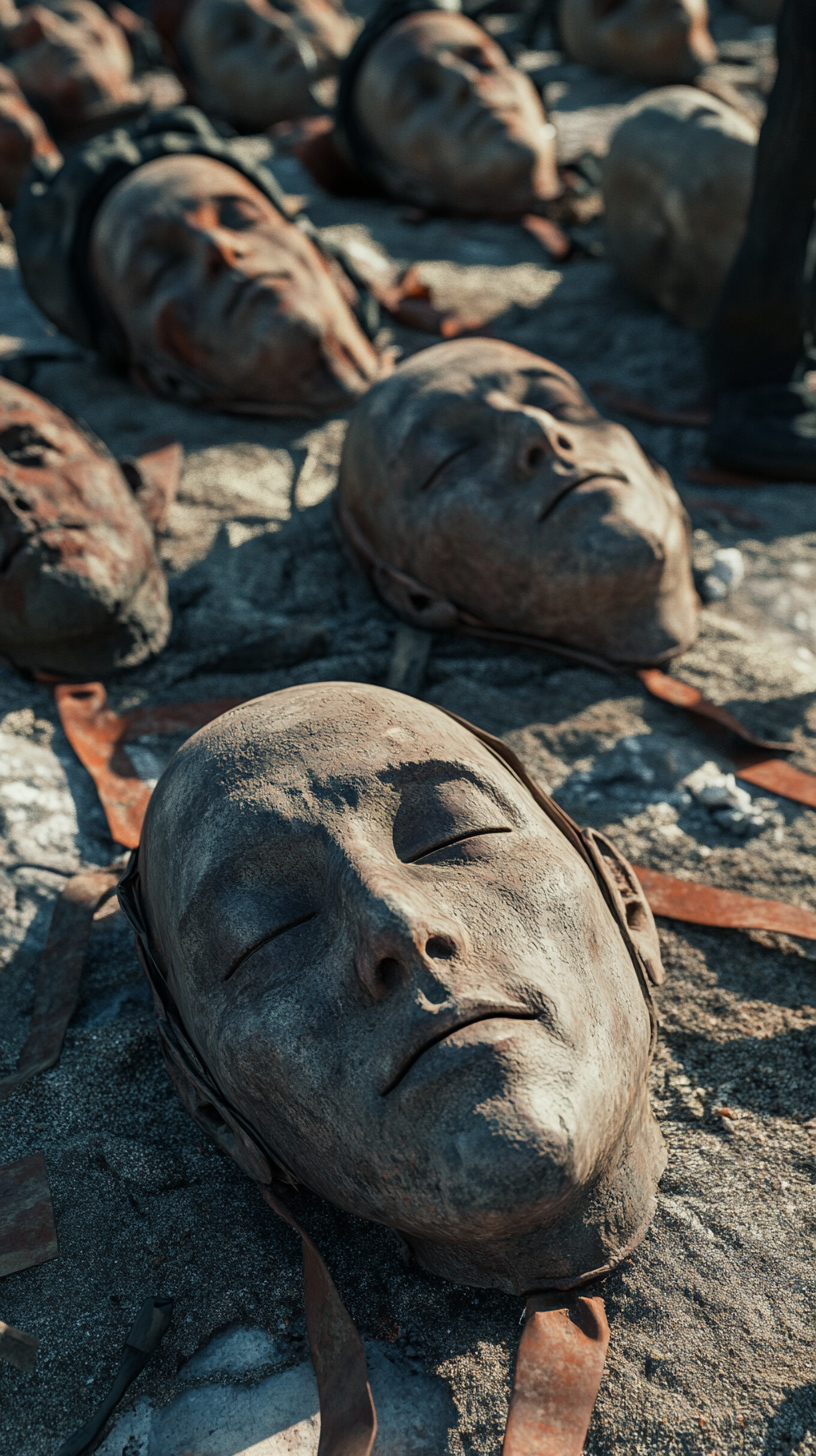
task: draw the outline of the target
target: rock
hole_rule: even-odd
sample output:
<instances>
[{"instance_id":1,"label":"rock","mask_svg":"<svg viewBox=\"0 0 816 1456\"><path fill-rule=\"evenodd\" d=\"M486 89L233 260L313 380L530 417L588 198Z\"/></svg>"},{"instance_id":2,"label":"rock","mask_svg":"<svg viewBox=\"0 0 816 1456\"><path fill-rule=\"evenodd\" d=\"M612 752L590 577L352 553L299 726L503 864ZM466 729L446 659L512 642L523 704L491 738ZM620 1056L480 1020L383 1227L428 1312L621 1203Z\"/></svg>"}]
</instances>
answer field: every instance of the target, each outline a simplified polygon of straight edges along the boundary
<instances>
[{"instance_id":1,"label":"rock","mask_svg":"<svg viewBox=\"0 0 816 1456\"><path fill-rule=\"evenodd\" d=\"M743 237L753 182L754 155L758 132L752 123L717 98L690 87L676 86L650 92L634 101L614 135L602 172L609 253L625 281L684 325L698 330L707 326L724 279Z\"/></svg>"}]
</instances>

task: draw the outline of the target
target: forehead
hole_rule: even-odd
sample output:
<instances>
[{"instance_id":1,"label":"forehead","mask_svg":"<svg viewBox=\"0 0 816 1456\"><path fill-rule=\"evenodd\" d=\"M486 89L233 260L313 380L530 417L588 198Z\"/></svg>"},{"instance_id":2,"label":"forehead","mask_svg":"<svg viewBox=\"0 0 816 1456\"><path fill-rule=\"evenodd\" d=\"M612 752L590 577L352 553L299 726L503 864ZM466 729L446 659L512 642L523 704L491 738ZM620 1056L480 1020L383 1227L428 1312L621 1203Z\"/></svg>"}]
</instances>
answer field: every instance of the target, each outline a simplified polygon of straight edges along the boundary
<instances>
[{"instance_id":1,"label":"forehead","mask_svg":"<svg viewBox=\"0 0 816 1456\"><path fill-rule=\"evenodd\" d=\"M278 214L267 198L240 172L222 161L204 156L189 155L161 157L145 164L132 172L114 187L102 206L98 220L136 214L141 219L174 219L206 201L226 196L245 196L277 218Z\"/></svg>"},{"instance_id":2,"label":"forehead","mask_svg":"<svg viewBox=\"0 0 816 1456\"><path fill-rule=\"evenodd\" d=\"M464 15L437 11L426 11L404 17L393 26L372 46L372 53L387 58L391 52L395 56L404 56L407 49L430 57L448 47L479 47L502 60L504 55L483 29Z\"/></svg>"}]
</instances>

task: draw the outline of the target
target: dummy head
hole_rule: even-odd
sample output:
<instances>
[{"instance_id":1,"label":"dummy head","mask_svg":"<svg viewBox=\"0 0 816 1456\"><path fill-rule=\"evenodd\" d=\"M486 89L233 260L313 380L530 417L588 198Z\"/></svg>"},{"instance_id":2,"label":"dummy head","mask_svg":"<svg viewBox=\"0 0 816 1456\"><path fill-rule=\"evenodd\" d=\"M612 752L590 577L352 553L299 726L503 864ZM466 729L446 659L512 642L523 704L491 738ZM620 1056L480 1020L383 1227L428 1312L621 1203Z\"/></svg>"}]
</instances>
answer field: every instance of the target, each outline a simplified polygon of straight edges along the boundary
<instances>
[{"instance_id":1,"label":"dummy head","mask_svg":"<svg viewBox=\"0 0 816 1456\"><path fill-rule=\"evenodd\" d=\"M21 387L0 378L0 638L0 656L20 668L94 679L117 669L137 665L165 645L170 627L166 582L156 555L153 533L115 461L54 406Z\"/></svg>"},{"instance_id":2,"label":"dummy head","mask_svg":"<svg viewBox=\"0 0 816 1456\"><path fill-rule=\"evenodd\" d=\"M623 1258L646 1231L664 1156L645 1090L652 1045L651 1003L642 961L629 948L576 829L466 726L417 701L375 687L324 683L277 692L227 714L186 743L163 776L149 805L138 862L138 898L148 937L189 1039L213 1080L217 1107L175 1072L188 1107L253 1172L250 1139L219 1117L230 1107L297 1180L351 1212L398 1229L427 1267L463 1282L521 1290L542 1282L574 1282ZM628 916L660 977L655 926L629 867L605 844L611 879L624 885Z\"/></svg>"},{"instance_id":3,"label":"dummy head","mask_svg":"<svg viewBox=\"0 0 816 1456\"><path fill-rule=\"evenodd\" d=\"M648 81L687 80L717 58L717 49L708 28L708 0L560 0L559 25L565 48L574 59L597 68Z\"/></svg>"},{"instance_id":4,"label":"dummy head","mask_svg":"<svg viewBox=\"0 0 816 1456\"><path fill-rule=\"evenodd\" d=\"M33 160L52 170L56 170L62 162L61 154L49 135L41 118L26 101L13 74L5 66L0 66L0 205L11 209L16 198L21 181Z\"/></svg>"},{"instance_id":5,"label":"dummy head","mask_svg":"<svg viewBox=\"0 0 816 1456\"><path fill-rule=\"evenodd\" d=\"M351 313L354 291L345 276L243 173L210 156L161 156L136 169L114 187L98 211L91 236L90 267L98 292L124 338L131 371L158 394L227 409L264 413L317 415L342 408L360 396L379 373L379 359Z\"/></svg>"},{"instance_id":6,"label":"dummy head","mask_svg":"<svg viewBox=\"0 0 816 1456\"><path fill-rule=\"evenodd\" d=\"M184 15L176 42L197 97L204 109L224 117L244 131L261 131L273 123L311 113L321 109L311 89L314 83L335 72L351 45L358 26L337 0L284 0L274 4L264 0L193 0Z\"/></svg>"},{"instance_id":7,"label":"dummy head","mask_svg":"<svg viewBox=\"0 0 816 1456\"><path fill-rule=\"evenodd\" d=\"M555 364L505 342L469 339L438 345L406 361L355 410L345 442L339 484L341 519L359 555L368 553L374 584L393 608L414 625L454 628L461 613L489 628L527 634L629 664L657 662L686 648L696 635L697 598L692 584L688 521L666 471L648 459L627 428L600 417L571 376Z\"/></svg>"},{"instance_id":8,"label":"dummy head","mask_svg":"<svg viewBox=\"0 0 816 1456\"><path fill-rule=\"evenodd\" d=\"M632 104L628 116L614 134L603 172L606 231L610 255L627 283L689 328L704 328L710 321L720 290L745 232L752 190L758 132L751 122L720 100L691 87L672 87L649 93Z\"/></svg>"},{"instance_id":9,"label":"dummy head","mask_svg":"<svg viewBox=\"0 0 816 1456\"><path fill-rule=\"evenodd\" d=\"M8 51L7 62L27 97L40 108L57 131L68 133L137 101L140 94L133 82L133 58L125 33L93 0L49 0L49 4L35 4L21 8L18 24L6 33L3 39Z\"/></svg>"},{"instance_id":10,"label":"dummy head","mask_svg":"<svg viewBox=\"0 0 816 1456\"><path fill-rule=\"evenodd\" d=\"M375 38L355 70L346 101L341 100L340 141L353 161L393 197L452 213L514 215L528 211L539 200L556 196L560 189L555 160L554 128L548 124L538 95L528 77L513 66L496 42L480 27L462 14L432 9L402 16Z\"/></svg>"}]
</instances>

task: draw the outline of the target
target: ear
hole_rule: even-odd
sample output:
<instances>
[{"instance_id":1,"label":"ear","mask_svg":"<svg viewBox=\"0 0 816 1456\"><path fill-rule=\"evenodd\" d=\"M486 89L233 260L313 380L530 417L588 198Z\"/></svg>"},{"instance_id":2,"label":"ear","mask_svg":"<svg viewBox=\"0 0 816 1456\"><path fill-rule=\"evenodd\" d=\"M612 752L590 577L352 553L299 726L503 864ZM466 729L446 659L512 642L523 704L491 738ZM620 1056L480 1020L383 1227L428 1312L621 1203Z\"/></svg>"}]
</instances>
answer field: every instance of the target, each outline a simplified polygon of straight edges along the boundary
<instances>
[{"instance_id":1,"label":"ear","mask_svg":"<svg viewBox=\"0 0 816 1456\"><path fill-rule=\"evenodd\" d=\"M371 573L372 583L385 602L405 621L411 625L429 631L439 630L443 631L454 630L458 622L458 613L454 604L405 574L392 569L382 564L373 565Z\"/></svg>"},{"instance_id":2,"label":"ear","mask_svg":"<svg viewBox=\"0 0 816 1456\"><path fill-rule=\"evenodd\" d=\"M121 468L144 514L157 533L165 529L169 509L176 498L183 460L183 447L177 442L173 442L137 457L129 457L120 462Z\"/></svg>"},{"instance_id":3,"label":"ear","mask_svg":"<svg viewBox=\"0 0 816 1456\"><path fill-rule=\"evenodd\" d=\"M202 1131L255 1181L267 1185L281 1181L281 1172L270 1161L256 1143L232 1117L211 1089L203 1087L192 1075L163 1035L161 1043L168 1074L184 1105Z\"/></svg>"},{"instance_id":4,"label":"ear","mask_svg":"<svg viewBox=\"0 0 816 1456\"><path fill-rule=\"evenodd\" d=\"M641 957L652 985L661 985L665 980L656 925L653 914L635 872L627 860L603 834L589 830L588 834L603 860L611 893L615 896L619 909L633 942Z\"/></svg>"}]
</instances>

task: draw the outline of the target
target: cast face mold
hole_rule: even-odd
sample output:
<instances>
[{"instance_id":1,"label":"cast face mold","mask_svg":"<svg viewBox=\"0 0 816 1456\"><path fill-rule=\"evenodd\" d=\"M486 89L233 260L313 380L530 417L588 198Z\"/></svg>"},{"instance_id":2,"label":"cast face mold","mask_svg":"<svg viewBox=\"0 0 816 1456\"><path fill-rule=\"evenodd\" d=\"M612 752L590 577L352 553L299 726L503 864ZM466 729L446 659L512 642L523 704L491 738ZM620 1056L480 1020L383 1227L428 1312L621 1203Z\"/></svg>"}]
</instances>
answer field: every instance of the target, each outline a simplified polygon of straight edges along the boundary
<instances>
[{"instance_id":1,"label":"cast face mold","mask_svg":"<svg viewBox=\"0 0 816 1456\"><path fill-rule=\"evenodd\" d=\"M688 80L717 58L717 49L708 28L708 0L561 0L558 14L560 30L566 50L575 59L604 71L613 71L642 80Z\"/></svg>"},{"instance_id":2,"label":"cast face mold","mask_svg":"<svg viewBox=\"0 0 816 1456\"><path fill-rule=\"evenodd\" d=\"M518 1291L581 1280L623 1258L644 1236L666 1154L646 1096L654 1026L650 995L588 861L558 824L558 809L531 789L471 728L422 703L370 685L320 684L279 691L230 712L188 740L161 779L148 807L139 855L140 893L152 944L190 1037L223 1095L294 1177L339 1206L400 1231L425 1267L461 1282ZM639 891L630 916L659 964L655 925ZM630 868L607 846L618 875L638 886Z\"/></svg>"},{"instance_id":3,"label":"cast face mold","mask_svg":"<svg viewBox=\"0 0 816 1456\"><path fill-rule=\"evenodd\" d=\"M356 79L353 104L356 120L371 149L370 167L387 193L423 206L452 212L515 215L529 210L537 201L557 195L561 187L556 170L554 129L546 120L540 100L529 78L515 67L488 34L466 16L438 11L414 13L398 21L372 45Z\"/></svg>"},{"instance_id":4,"label":"cast face mold","mask_svg":"<svg viewBox=\"0 0 816 1456\"><path fill-rule=\"evenodd\" d=\"M165 645L171 627L166 582L156 555L153 533L115 461L92 442L67 417L42 398L15 384L0 378L0 656L17 668L91 679L142 662Z\"/></svg>"},{"instance_id":5,"label":"cast face mold","mask_svg":"<svg viewBox=\"0 0 816 1456\"><path fill-rule=\"evenodd\" d=\"M157 394L234 411L314 416L340 409L355 401L380 374L381 362L351 313L353 289L338 266L332 266L309 239L238 171L208 156L162 157L141 166L113 188L98 211L92 230L90 260L97 287L127 339L131 367Z\"/></svg>"},{"instance_id":6,"label":"cast face mold","mask_svg":"<svg viewBox=\"0 0 816 1456\"><path fill-rule=\"evenodd\" d=\"M192 74L197 99L205 109L222 116L245 131L260 131L281 120L294 118L321 110L312 88L314 83L334 73L353 41L358 25L342 6L327 0L301 0L276 6L264 0L195 0L185 13L179 32L181 52Z\"/></svg>"},{"instance_id":7,"label":"cast face mold","mask_svg":"<svg viewBox=\"0 0 816 1456\"><path fill-rule=\"evenodd\" d=\"M58 131L70 132L140 98L133 80L133 57L124 32L93 0L52 0L47 6L36 4L22 8L18 24L4 36L10 52L8 64L27 97L43 110Z\"/></svg>"},{"instance_id":8,"label":"cast face mold","mask_svg":"<svg viewBox=\"0 0 816 1456\"><path fill-rule=\"evenodd\" d=\"M682 652L696 636L698 603L691 572L689 524L667 473L648 459L627 429L600 416L568 373L552 363L506 342L469 339L437 345L405 362L355 409L344 446L339 477L339 501L382 561L420 583L418 597L386 571L374 571L376 587L398 613L416 625L442 626L420 600L423 586L494 629L527 634L600 655L612 662L630 665L656 663Z\"/></svg>"}]
</instances>

